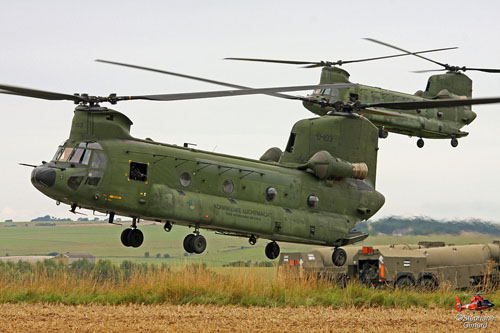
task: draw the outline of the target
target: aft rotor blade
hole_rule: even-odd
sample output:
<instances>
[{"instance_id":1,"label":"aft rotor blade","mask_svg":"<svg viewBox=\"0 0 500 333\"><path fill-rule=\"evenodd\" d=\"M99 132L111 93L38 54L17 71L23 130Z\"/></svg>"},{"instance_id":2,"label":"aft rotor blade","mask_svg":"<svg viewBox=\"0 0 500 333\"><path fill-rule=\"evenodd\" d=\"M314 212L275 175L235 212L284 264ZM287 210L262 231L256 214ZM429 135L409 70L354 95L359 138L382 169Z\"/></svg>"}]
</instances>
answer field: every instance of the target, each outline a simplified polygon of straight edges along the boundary
<instances>
[{"instance_id":1,"label":"aft rotor blade","mask_svg":"<svg viewBox=\"0 0 500 333\"><path fill-rule=\"evenodd\" d=\"M382 45L401 51L406 53L409 55L414 55L425 60L432 62L446 68L448 66L447 65L428 58L414 53L412 52L398 47L381 41L370 38L363 38L366 40Z\"/></svg>"},{"instance_id":2,"label":"aft rotor blade","mask_svg":"<svg viewBox=\"0 0 500 333\"><path fill-rule=\"evenodd\" d=\"M308 90L322 88L346 88L354 86L354 84L326 84L322 85L313 85L295 86L275 87L267 88L247 89L220 91L185 93L151 95L129 96L123 96L117 97L117 101L124 100L140 100L163 101L188 100L195 99L220 97L237 96L259 94L265 94L279 92ZM298 99L300 97L290 96L290 99Z\"/></svg>"},{"instance_id":3,"label":"aft rotor blade","mask_svg":"<svg viewBox=\"0 0 500 333\"><path fill-rule=\"evenodd\" d=\"M239 89L253 89L250 87L248 87L220 81L193 76L174 72L158 69L148 67L129 64L119 62L97 59L94 61L103 63L110 64L132 68L144 70L153 72L175 76L190 79L208 83ZM267 94L276 97L289 99L294 96L276 93L269 93Z\"/></svg>"},{"instance_id":4,"label":"aft rotor blade","mask_svg":"<svg viewBox=\"0 0 500 333\"><path fill-rule=\"evenodd\" d=\"M322 61L316 62L306 61L284 60L270 59L248 58L238 58L232 57L228 58L224 58L224 60L231 60L250 61L259 62L280 63L284 64L305 65L303 68L312 68L328 66L340 65L352 63L371 61L392 58L411 55L415 55L425 53L435 52L454 49L457 49L457 47L449 47L447 48L443 48L413 52L408 52L401 54L367 58L351 60L339 60L331 62L329 61Z\"/></svg>"},{"instance_id":5,"label":"aft rotor blade","mask_svg":"<svg viewBox=\"0 0 500 333\"><path fill-rule=\"evenodd\" d=\"M452 99L430 100L415 101L399 102L385 102L365 104L360 104L357 106L361 108L380 107L392 109L409 110L415 109L436 108L448 107L463 106L485 104L500 103L500 97L492 97L488 98L482 98L460 99Z\"/></svg>"},{"instance_id":6,"label":"aft rotor blade","mask_svg":"<svg viewBox=\"0 0 500 333\"><path fill-rule=\"evenodd\" d=\"M78 96L67 94L58 93L34 89L15 86L5 85L0 85L0 93L3 93L17 95L36 98L48 100L69 100L73 101L78 102L82 101L82 98Z\"/></svg>"}]
</instances>

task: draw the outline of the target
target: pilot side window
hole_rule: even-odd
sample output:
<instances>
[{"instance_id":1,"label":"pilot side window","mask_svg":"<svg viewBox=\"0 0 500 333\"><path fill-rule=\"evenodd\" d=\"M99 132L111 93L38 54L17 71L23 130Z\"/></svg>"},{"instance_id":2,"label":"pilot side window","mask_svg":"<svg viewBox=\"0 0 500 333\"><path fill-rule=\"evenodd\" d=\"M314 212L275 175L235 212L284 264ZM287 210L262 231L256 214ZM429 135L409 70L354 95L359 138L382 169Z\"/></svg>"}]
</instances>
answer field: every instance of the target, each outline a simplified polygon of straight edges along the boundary
<instances>
[{"instance_id":1,"label":"pilot side window","mask_svg":"<svg viewBox=\"0 0 500 333\"><path fill-rule=\"evenodd\" d=\"M148 164L135 162L131 162L130 165L129 179L132 180L146 182L147 180Z\"/></svg>"}]
</instances>

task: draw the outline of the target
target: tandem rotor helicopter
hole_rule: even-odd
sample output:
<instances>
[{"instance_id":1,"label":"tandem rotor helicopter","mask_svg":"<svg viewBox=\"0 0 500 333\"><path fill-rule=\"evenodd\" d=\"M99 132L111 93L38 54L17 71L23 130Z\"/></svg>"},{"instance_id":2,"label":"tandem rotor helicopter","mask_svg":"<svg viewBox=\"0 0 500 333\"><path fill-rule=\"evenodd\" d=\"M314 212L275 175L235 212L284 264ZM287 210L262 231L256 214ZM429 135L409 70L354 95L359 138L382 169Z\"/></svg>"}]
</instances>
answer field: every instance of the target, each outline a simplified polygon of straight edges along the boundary
<instances>
[{"instance_id":1,"label":"tandem rotor helicopter","mask_svg":"<svg viewBox=\"0 0 500 333\"><path fill-rule=\"evenodd\" d=\"M132 122L125 114L100 105L107 102L113 105L120 101L133 100L167 101L258 94L264 94L300 100L305 97L286 95L282 92L315 89L345 89L355 85L351 83L335 83L330 84L252 89L236 86L237 90L155 95L121 96L114 94L104 97L85 94L64 94L0 84L0 93L51 100L68 100L76 104L69 137L58 149L52 159L39 165L22 164L34 168L31 174L31 182L40 191L57 202L69 205L74 214L78 208L109 214L109 223L114 223L114 215L132 217L132 225L121 233L121 242L126 246L139 247L145 238L137 226L140 219L164 222L165 231L170 231L174 224L193 227L195 231L185 237L183 245L186 252L200 254L207 248L206 240L200 233L200 229L210 230L223 235L246 237L253 246L259 238L271 240L264 249L268 259L276 259L281 251L277 241L330 246L334 247L332 262L341 267L346 261L346 252L339 247L362 241L368 234L353 230L358 222L371 218L383 205L386 199L375 188L379 129L358 110L335 112L316 118L299 120L293 127L284 151L274 147L265 152L259 160L227 155L135 138L130 133ZM425 101L426 105L455 106L500 102L500 97L486 99L470 99ZM394 104L415 107L421 101L404 101L363 104L356 104L361 111Z\"/></svg>"},{"instance_id":2,"label":"tandem rotor helicopter","mask_svg":"<svg viewBox=\"0 0 500 333\"><path fill-rule=\"evenodd\" d=\"M493 103L499 102L494 98L479 98L471 99L472 93L472 80L463 73L469 71L479 71L489 73L500 73L500 69L482 68L472 68L464 66L453 66L430 59L420 54L455 49L457 47L453 47L413 52L370 38L364 39L392 48L405 53L393 55L362 59L342 61L322 61L318 62L287 60L245 58L224 58L230 60L235 60L302 65L306 68L312 68L323 67L319 84L349 83L349 72L334 66L412 55L426 60L443 67L443 69L418 71L415 73L422 73L436 71L446 71L445 74L434 75L429 78L425 91L418 90L414 95L358 84L342 88L318 88L310 95L306 97L291 96L279 93L273 93L267 94L276 97L290 99L300 99L308 110L320 116L330 113L356 113L361 114L379 128L379 138L387 138L389 132L418 137L417 146L421 149L424 145L423 138L436 139L451 139L451 146L457 147L459 138L467 136L468 132L460 131L463 127L470 124L477 116L471 109L469 105ZM249 89L244 86L151 68L105 60L96 60L101 62L162 73L240 89ZM473 103L463 102L463 100L474 101Z\"/></svg>"},{"instance_id":3,"label":"tandem rotor helicopter","mask_svg":"<svg viewBox=\"0 0 500 333\"><path fill-rule=\"evenodd\" d=\"M417 73L423 73L437 71L446 71L446 73L431 76L424 91L419 90L413 95L383 89L359 84L354 86L340 89L317 89L303 103L304 107L315 114L323 115L330 111L343 112L359 111L374 124L379 128L379 138L387 138L389 132L418 137L417 146L421 149L424 145L423 138L436 139L451 139L452 147L458 147L458 139L470 134L460 130L465 126L470 124L477 116L469 107L458 103L453 105L452 100L470 99L472 95L472 80L463 73L469 71L479 71L489 73L500 73L500 69L484 68L474 68L463 66L454 66L436 61L422 55L420 53L448 50L456 47L419 52L412 52L390 44L370 38L363 39L386 46L433 63L444 68L431 70L413 71ZM244 58L225 58L231 60L252 61L302 65L306 68L322 67L320 83L349 83L349 72L334 66L340 66L344 64L377 59L365 59L350 61L324 61L318 62ZM370 105L376 109L370 110L364 110L366 105ZM477 99L479 105L481 100L488 104L488 99ZM398 102L414 101L414 104L404 103L398 104Z\"/></svg>"}]
</instances>

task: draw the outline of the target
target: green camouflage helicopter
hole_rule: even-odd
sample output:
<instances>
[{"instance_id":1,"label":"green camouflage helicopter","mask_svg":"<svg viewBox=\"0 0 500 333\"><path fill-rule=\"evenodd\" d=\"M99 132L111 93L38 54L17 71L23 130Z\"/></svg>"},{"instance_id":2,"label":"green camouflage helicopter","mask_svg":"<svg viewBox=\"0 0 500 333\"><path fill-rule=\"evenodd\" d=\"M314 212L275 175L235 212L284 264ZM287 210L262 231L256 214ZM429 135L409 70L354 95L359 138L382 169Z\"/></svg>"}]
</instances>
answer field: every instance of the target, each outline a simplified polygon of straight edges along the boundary
<instances>
[{"instance_id":1,"label":"green camouflage helicopter","mask_svg":"<svg viewBox=\"0 0 500 333\"><path fill-rule=\"evenodd\" d=\"M378 130L370 121L353 113L300 120L294 126L284 152L277 148L270 148L259 161L172 145L132 137L130 133L132 122L125 114L99 105L105 102L115 104L119 101L132 100L166 101L201 98L231 96L324 88L343 88L351 84L318 85L176 94L132 96L119 96L112 94L107 97L90 96L86 94L64 94L0 84L0 93L51 100L68 100L78 104L75 109L69 138L60 146L52 159L39 165L22 164L34 168L31 175L32 184L44 194L59 203L69 204L73 213L82 208L109 214L109 223L114 223L115 214L132 217L132 225L121 233L121 240L124 246L139 247L144 241L143 233L136 227L140 219L164 222L165 231L170 231L173 224L194 227L194 232L186 236L183 243L185 251L191 253L202 253L207 245L206 240L200 233L200 229L211 230L224 235L246 237L252 245L260 238L272 240L265 248L265 253L270 260L278 257L280 250L278 241L332 246L336 248L332 256L333 263L342 266L346 259L345 251L338 247L365 239L369 235L353 230L357 222L370 218L383 206L385 199L375 188L377 156Z\"/></svg>"},{"instance_id":2,"label":"green camouflage helicopter","mask_svg":"<svg viewBox=\"0 0 500 333\"><path fill-rule=\"evenodd\" d=\"M379 138L386 138L389 132L418 137L417 146L421 149L424 145L423 138L440 139L451 139L451 146L457 147L459 138L467 136L468 132L460 131L463 127L470 124L477 116L470 107L459 103L453 104L452 100L470 99L472 94L472 80L462 72L469 71L478 71L490 73L500 73L500 69L480 68L471 68L463 66L453 66L435 61L421 55L421 53L446 50L442 49L419 52L413 52L370 38L365 39L401 51L406 55L413 55L443 67L444 74L434 75L429 78L425 91L418 91L413 95L383 89L359 84L350 87L338 89L316 89L312 94L303 100L303 105L312 112L319 115L323 115L331 111L349 112L353 110L362 114L379 128ZM227 58L225 59L302 65L306 68L322 67L320 83L349 83L349 73L337 66L350 63L385 58L385 57L350 61L318 62L245 58ZM486 104L489 99L478 99L478 104L483 100ZM415 71L421 73L440 70ZM404 104L409 101L414 101L414 104ZM367 104L372 107L366 109Z\"/></svg>"},{"instance_id":3,"label":"green camouflage helicopter","mask_svg":"<svg viewBox=\"0 0 500 333\"><path fill-rule=\"evenodd\" d=\"M334 66L339 65L413 55L443 66L448 73L430 77L425 91L419 91L414 95L407 94L359 84L355 84L342 88L319 88L314 90L313 94L306 97L288 95L280 93L268 93L267 95L288 99L301 100L307 109L320 116L335 113L343 114L355 112L370 120L379 130L379 138L387 138L389 132L419 137L416 144L421 149L424 145L424 138L431 138L440 139L449 138L453 147L458 146L458 138L469 135L460 129L469 124L478 116L471 110L470 105L479 104L498 103L497 98L471 98L472 90L472 80L461 72L469 70L481 71L491 73L500 73L500 69L471 68L452 66L440 63L420 55L425 53L455 49L456 47L443 48L416 52L412 52L372 39L368 40L395 48L405 53L364 59L330 62L326 61L317 62L243 58L225 58L232 60L237 60L306 65L306 68L323 67L321 77L320 84L349 83L349 72ZM95 61L111 64L156 72L239 89L250 89L245 86L157 69L118 62L99 59Z\"/></svg>"}]
</instances>

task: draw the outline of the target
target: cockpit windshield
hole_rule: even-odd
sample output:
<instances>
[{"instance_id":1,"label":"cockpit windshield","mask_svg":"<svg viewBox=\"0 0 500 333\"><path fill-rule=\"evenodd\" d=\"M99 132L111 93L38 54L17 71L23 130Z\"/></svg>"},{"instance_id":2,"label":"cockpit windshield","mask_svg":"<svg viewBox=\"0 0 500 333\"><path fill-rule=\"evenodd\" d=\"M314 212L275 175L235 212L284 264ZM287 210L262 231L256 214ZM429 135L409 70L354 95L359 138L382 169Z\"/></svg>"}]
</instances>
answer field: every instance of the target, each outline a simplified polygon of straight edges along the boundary
<instances>
[{"instance_id":1,"label":"cockpit windshield","mask_svg":"<svg viewBox=\"0 0 500 333\"><path fill-rule=\"evenodd\" d=\"M68 147L60 146L57 151L52 160L60 162L67 162L88 165L90 161L92 150L102 150L102 146L96 142L82 142L76 147Z\"/></svg>"}]
</instances>

